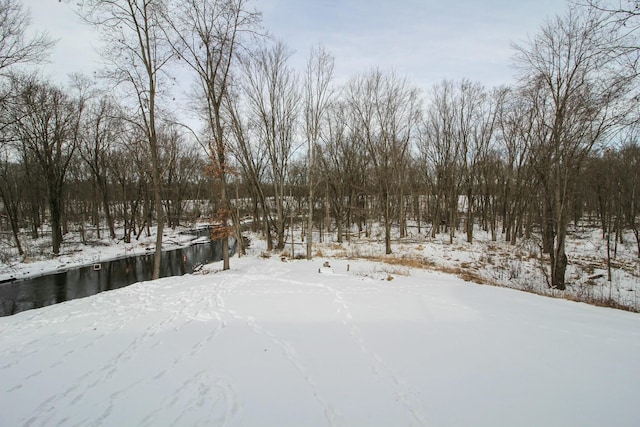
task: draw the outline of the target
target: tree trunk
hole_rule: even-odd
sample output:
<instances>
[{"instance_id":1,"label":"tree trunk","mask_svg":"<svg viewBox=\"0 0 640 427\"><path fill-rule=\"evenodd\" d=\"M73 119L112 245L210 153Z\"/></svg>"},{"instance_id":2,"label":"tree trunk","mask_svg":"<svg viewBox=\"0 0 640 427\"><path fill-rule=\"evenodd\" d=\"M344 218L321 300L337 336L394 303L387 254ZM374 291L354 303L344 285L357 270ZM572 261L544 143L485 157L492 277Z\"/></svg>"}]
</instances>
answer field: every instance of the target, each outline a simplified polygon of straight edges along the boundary
<instances>
[{"instance_id":1,"label":"tree trunk","mask_svg":"<svg viewBox=\"0 0 640 427\"><path fill-rule=\"evenodd\" d=\"M467 193L467 206L466 225L467 243L473 243L473 220L474 222L473 215L472 204L474 203L472 191L469 189Z\"/></svg>"},{"instance_id":2,"label":"tree trunk","mask_svg":"<svg viewBox=\"0 0 640 427\"><path fill-rule=\"evenodd\" d=\"M549 254L553 254L554 234L555 234L554 229L553 213L551 204L548 200L546 196L544 196L543 199L542 236L542 247L543 253Z\"/></svg>"},{"instance_id":3,"label":"tree trunk","mask_svg":"<svg viewBox=\"0 0 640 427\"><path fill-rule=\"evenodd\" d=\"M285 226L284 209L284 195L283 191L284 183L284 179L277 178L274 186L274 190L276 201L276 222L277 242L276 249L280 250L284 250L284 230Z\"/></svg>"},{"instance_id":4,"label":"tree trunk","mask_svg":"<svg viewBox=\"0 0 640 427\"><path fill-rule=\"evenodd\" d=\"M309 182L308 215L307 222L306 243L306 259L311 261L312 257L312 245L313 237L312 239L313 229L313 212L314 214L313 197L312 170L313 154L313 147L310 147L309 172Z\"/></svg>"},{"instance_id":5,"label":"tree trunk","mask_svg":"<svg viewBox=\"0 0 640 427\"><path fill-rule=\"evenodd\" d=\"M391 243L391 229L390 206L389 194L385 191L382 196L384 207L383 205L384 215L385 237L385 254L392 254Z\"/></svg>"},{"instance_id":6,"label":"tree trunk","mask_svg":"<svg viewBox=\"0 0 640 427\"><path fill-rule=\"evenodd\" d=\"M343 215L342 211L342 207L341 207L336 211L336 215L337 237L337 243L342 243L343 241L343 234L344 232L343 227L343 223L342 219Z\"/></svg>"},{"instance_id":7,"label":"tree trunk","mask_svg":"<svg viewBox=\"0 0 640 427\"><path fill-rule=\"evenodd\" d=\"M106 183L102 182L104 183L99 184L101 188L103 208L105 212L105 217L108 226L111 239L116 239L116 235L113 218L111 212L109 201L108 192Z\"/></svg>"},{"instance_id":8,"label":"tree trunk","mask_svg":"<svg viewBox=\"0 0 640 427\"><path fill-rule=\"evenodd\" d=\"M568 261L565 251L565 245L567 230L567 222L568 218L564 214L564 212L560 212L556 222L557 226L557 231L555 239L555 246L552 252L551 260L552 272L552 287L559 290L565 290L566 287L565 282L565 274Z\"/></svg>"},{"instance_id":9,"label":"tree trunk","mask_svg":"<svg viewBox=\"0 0 640 427\"><path fill-rule=\"evenodd\" d=\"M230 261L229 257L230 253L229 248L229 228L228 219L230 211L230 205L229 200L227 194L226 184L226 180L223 172L222 171L221 184L221 197L223 205L222 210L222 214L220 219L222 223L222 227L224 228L224 234L222 238L222 246L223 266L223 270L230 270Z\"/></svg>"},{"instance_id":10,"label":"tree trunk","mask_svg":"<svg viewBox=\"0 0 640 427\"><path fill-rule=\"evenodd\" d=\"M449 225L448 223L449 231L449 243L452 245L455 237L455 233L457 226L457 220L458 198L457 193L451 197L449 209Z\"/></svg>"},{"instance_id":11,"label":"tree trunk","mask_svg":"<svg viewBox=\"0 0 640 427\"><path fill-rule=\"evenodd\" d=\"M269 219L268 207L264 204L263 205L263 225L264 229L265 237L267 241L267 251L271 251L274 249L273 246L273 242L271 232L271 227Z\"/></svg>"},{"instance_id":12,"label":"tree trunk","mask_svg":"<svg viewBox=\"0 0 640 427\"><path fill-rule=\"evenodd\" d=\"M18 217L17 212L13 206L9 206L5 199L4 203L7 208L7 213L8 215L13 237L20 256L24 255L24 251L21 244L19 236L19 232Z\"/></svg>"},{"instance_id":13,"label":"tree trunk","mask_svg":"<svg viewBox=\"0 0 640 427\"><path fill-rule=\"evenodd\" d=\"M60 200L56 199L55 196L51 196L50 203L49 201L50 209L52 240L52 250L55 255L59 255L62 241L61 209L60 204Z\"/></svg>"},{"instance_id":14,"label":"tree trunk","mask_svg":"<svg viewBox=\"0 0 640 427\"><path fill-rule=\"evenodd\" d=\"M151 145L153 193L155 201L155 207L157 218L157 228L155 245L154 262L152 280L156 280L160 277L162 246L164 223L164 213L162 201L161 184L159 165L157 141L154 130L153 133L150 138Z\"/></svg>"},{"instance_id":15,"label":"tree trunk","mask_svg":"<svg viewBox=\"0 0 640 427\"><path fill-rule=\"evenodd\" d=\"M566 290L565 280L565 276L568 260L564 250L564 243L558 245L552 253L551 257L552 271L552 282L551 284L552 288L560 290Z\"/></svg>"}]
</instances>

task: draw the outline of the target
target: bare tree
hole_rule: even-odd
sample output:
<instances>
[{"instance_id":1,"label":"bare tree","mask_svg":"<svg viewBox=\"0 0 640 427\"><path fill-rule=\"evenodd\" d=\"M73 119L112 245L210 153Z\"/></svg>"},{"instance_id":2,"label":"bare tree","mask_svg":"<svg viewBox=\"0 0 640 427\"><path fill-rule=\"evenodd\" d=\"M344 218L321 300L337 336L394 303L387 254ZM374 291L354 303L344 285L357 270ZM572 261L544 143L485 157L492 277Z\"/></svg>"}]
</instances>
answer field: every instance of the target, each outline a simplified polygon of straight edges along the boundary
<instances>
[{"instance_id":1,"label":"bare tree","mask_svg":"<svg viewBox=\"0 0 640 427\"><path fill-rule=\"evenodd\" d=\"M504 98L499 107L497 120L499 148L503 153L503 165L504 169L501 184L500 195L502 202L503 229L505 233L505 239L515 246L518 232L523 226L523 218L534 192L533 178L530 174L530 154L532 141L541 131L535 127L540 125L540 121L534 121L535 109L530 106L526 97L513 88L505 88L503 94Z\"/></svg>"},{"instance_id":2,"label":"bare tree","mask_svg":"<svg viewBox=\"0 0 640 427\"><path fill-rule=\"evenodd\" d=\"M360 134L361 141L367 152L373 171L374 184L380 200L385 230L385 254L391 254L391 226L394 206L398 206L402 198L401 186L404 169L408 162L410 143L416 130L419 114L418 90L412 86L408 82L392 73L384 73L377 69L352 79L348 84L346 98L355 115L355 126Z\"/></svg>"},{"instance_id":3,"label":"bare tree","mask_svg":"<svg viewBox=\"0 0 640 427\"><path fill-rule=\"evenodd\" d=\"M446 225L449 234L450 244L454 238L458 220L458 207L462 181L463 148L457 141L459 97L454 83L450 81L443 81L433 87L430 96L430 103L424 116L423 131L419 139L419 147L429 168L428 175L434 195L433 220L432 237L436 236L442 224Z\"/></svg>"},{"instance_id":4,"label":"bare tree","mask_svg":"<svg viewBox=\"0 0 640 427\"><path fill-rule=\"evenodd\" d=\"M636 32L640 29L640 1L636 0L574 0L573 3L579 6L588 8L603 13L605 22L609 25L616 27L616 32L622 27L626 28L620 34L621 40ZM625 48L636 50L640 48L640 45L636 45L625 43Z\"/></svg>"},{"instance_id":5,"label":"bare tree","mask_svg":"<svg viewBox=\"0 0 640 427\"><path fill-rule=\"evenodd\" d=\"M143 145L138 142L144 138L139 128L129 126L116 137L116 141L107 154L108 173L111 178L113 193L113 198L116 203L117 208L115 212L123 223L123 240L126 244L131 242L131 236L136 234L137 224L136 219L140 210L143 194L143 188L146 184L146 176L140 169L138 152L142 151Z\"/></svg>"},{"instance_id":6,"label":"bare tree","mask_svg":"<svg viewBox=\"0 0 640 427\"><path fill-rule=\"evenodd\" d=\"M238 223L235 231L228 223L231 213L231 207L228 194L228 177L233 172L228 161L227 128L223 122L223 99L230 83L230 76L236 56L236 52L241 46L243 33L253 33L259 24L260 16L257 12L248 10L247 0L189 0L180 2L165 16L167 24L171 29L170 36L171 44L179 56L196 75L199 85L199 91L204 101L204 107L201 111L207 125L207 133L210 137L206 145L211 163L208 171L219 181L221 204L216 219L222 225L216 228L215 238L222 238L223 269L229 269L229 236L239 232Z\"/></svg>"},{"instance_id":7,"label":"bare tree","mask_svg":"<svg viewBox=\"0 0 640 427\"><path fill-rule=\"evenodd\" d=\"M307 64L304 87L305 102L304 106L305 116L305 132L308 144L308 186L309 190L308 199L308 211L306 239L306 257L309 261L312 257L314 195L314 188L316 184L314 178L315 151L320 137L322 119L330 105L333 92L330 86L331 81L333 77L334 59L323 47L320 46L312 49Z\"/></svg>"},{"instance_id":8,"label":"bare tree","mask_svg":"<svg viewBox=\"0 0 640 427\"><path fill-rule=\"evenodd\" d=\"M23 256L24 252L20 239L19 230L20 232L20 206L21 198L20 196L23 191L24 179L24 169L15 161L10 158L14 156L13 150L10 150L8 146L0 146L0 185L0 199L2 203L10 224L11 230L19 255Z\"/></svg>"},{"instance_id":9,"label":"bare tree","mask_svg":"<svg viewBox=\"0 0 640 427\"><path fill-rule=\"evenodd\" d=\"M27 37L26 31L30 23L30 16L28 10L25 10L20 0L0 0L0 76L5 74L10 67L17 64L32 63L38 63L46 60L48 52L54 43L45 32L38 32L32 38Z\"/></svg>"},{"instance_id":10,"label":"bare tree","mask_svg":"<svg viewBox=\"0 0 640 427\"><path fill-rule=\"evenodd\" d=\"M640 145L638 138L637 130L630 129L618 156L620 163L616 168L619 175L620 197L621 209L626 223L631 229L634 235L636 242L638 258L640 259L640 225L638 222L640 215Z\"/></svg>"},{"instance_id":11,"label":"bare tree","mask_svg":"<svg viewBox=\"0 0 640 427\"><path fill-rule=\"evenodd\" d=\"M167 216L167 226L174 228L179 225L185 209L185 204L189 197L190 186L205 169L205 165L198 146L194 141L189 141L184 133L179 132L179 126L175 124L163 126L159 131L159 140L163 162L166 166L164 173L164 191L163 199Z\"/></svg>"},{"instance_id":12,"label":"bare tree","mask_svg":"<svg viewBox=\"0 0 640 427\"><path fill-rule=\"evenodd\" d=\"M299 148L294 139L298 117L297 117L300 100L297 76L293 69L288 66L287 62L292 53L283 42L276 42L273 46L261 48L246 66L246 80L245 91L254 127L259 133L259 138L266 148L271 174L275 199L276 215L275 226L278 240L276 248L284 249L285 215L284 203L285 197L285 186L289 170L290 161L295 151Z\"/></svg>"},{"instance_id":13,"label":"bare tree","mask_svg":"<svg viewBox=\"0 0 640 427\"><path fill-rule=\"evenodd\" d=\"M600 155L592 156L585 161L586 168L590 171L588 173L584 173L585 179L583 180L593 193L597 201L596 205L598 214L600 218L603 238L606 239L607 265L607 280L611 285L612 279L612 273L611 262L612 256L611 247L612 243L611 240L612 232L617 232L619 221L621 215L617 215L621 204L619 201L620 192L618 187L621 183L620 169L614 166L621 166L621 162L616 158L617 154L611 149L607 149Z\"/></svg>"},{"instance_id":14,"label":"bare tree","mask_svg":"<svg viewBox=\"0 0 640 427\"><path fill-rule=\"evenodd\" d=\"M260 127L241 106L241 93L246 95L246 91L242 89L239 93L225 92L225 108L231 128L231 145L234 156L241 169L241 174L247 185L254 201L254 231L258 230L256 225L261 222L267 242L267 250L271 251L273 247L270 226L271 221L263 179L265 170L267 166L267 157L266 146L260 142ZM258 216L258 204L262 213L260 222Z\"/></svg>"},{"instance_id":15,"label":"bare tree","mask_svg":"<svg viewBox=\"0 0 640 427\"><path fill-rule=\"evenodd\" d=\"M21 0L0 0L0 78L9 78L16 65L32 63L40 63L47 60L48 54L54 43L45 32L39 32L29 38L26 33L30 23L30 15L28 10L24 8ZM9 160L8 154L11 150L11 139L8 127L15 124L10 118L12 114L6 114L12 107L9 98L15 97L16 93L11 93L12 85L8 83L0 88L0 157L0 166L2 173L0 184L0 194L8 211L14 237L19 252L22 256L23 251L18 236L18 202L15 184L15 180L20 174L16 169L14 162Z\"/></svg>"},{"instance_id":16,"label":"bare tree","mask_svg":"<svg viewBox=\"0 0 640 427\"><path fill-rule=\"evenodd\" d=\"M62 240L63 191L65 186L65 177L77 146L80 122L85 101L82 93L77 97L70 97L61 89L39 81L36 77L30 76L16 81L17 103L12 111L11 132L15 135L14 139L22 144L24 151L32 155L46 182L52 234L52 250L55 255L59 253Z\"/></svg>"},{"instance_id":17,"label":"bare tree","mask_svg":"<svg viewBox=\"0 0 640 427\"><path fill-rule=\"evenodd\" d=\"M78 152L91 171L101 198L102 207L104 211L109 234L112 239L116 238L115 228L110 203L110 188L108 180L108 168L109 156L118 134L124 131L124 124L118 108L113 101L106 97L102 97L91 104L88 109L86 117L83 121L83 127ZM98 226L98 236L100 235Z\"/></svg>"},{"instance_id":18,"label":"bare tree","mask_svg":"<svg viewBox=\"0 0 640 427\"><path fill-rule=\"evenodd\" d=\"M326 129L321 138L323 144L319 146L318 152L323 173L322 175L331 196L331 207L336 221L338 242L343 242L343 223L346 222L347 234L347 239L350 238L349 228L352 222L352 216L359 197L364 194L365 183L363 182L368 159L362 152L362 148L359 144L360 140L355 134L351 125L354 119L353 112L345 101L338 101L333 103L328 111Z\"/></svg>"},{"instance_id":19,"label":"bare tree","mask_svg":"<svg viewBox=\"0 0 640 427\"><path fill-rule=\"evenodd\" d=\"M632 79L618 66L613 55L617 55L611 48L615 35L603 30L602 16L597 13L570 10L566 15L557 17L547 22L536 36L524 45L516 46L516 64L520 67L522 83L530 88L532 106L536 112L535 120L539 120L548 131L536 143L532 152L534 166L543 189L543 198L545 218L543 236L553 247L550 252L551 275L550 286L561 290L565 289L565 273L567 265L565 246L567 231L570 219L570 208L575 190L577 172L595 144L601 141L626 112L622 107Z\"/></svg>"},{"instance_id":20,"label":"bare tree","mask_svg":"<svg viewBox=\"0 0 640 427\"><path fill-rule=\"evenodd\" d=\"M166 9L166 0L84 0L81 4L81 12L86 20L100 29L104 43L102 55L110 65L104 73L105 77L124 89L137 113L137 122L145 134L152 166L152 182L157 223L153 278L159 278L164 220L161 186L161 173L162 167L160 163L157 130L157 102L163 69L172 56L172 50L168 48L165 35L161 28L163 15Z\"/></svg>"},{"instance_id":21,"label":"bare tree","mask_svg":"<svg viewBox=\"0 0 640 427\"><path fill-rule=\"evenodd\" d=\"M457 95L457 99L453 107L456 111L455 129L454 136L455 142L461 149L463 190L466 197L466 225L467 242L472 243L473 239L474 217L476 197L479 193L479 181L481 177L479 165L487 156L489 152L489 146L492 140L495 126L496 110L494 101L481 84L472 82L465 79L460 82Z\"/></svg>"}]
</instances>

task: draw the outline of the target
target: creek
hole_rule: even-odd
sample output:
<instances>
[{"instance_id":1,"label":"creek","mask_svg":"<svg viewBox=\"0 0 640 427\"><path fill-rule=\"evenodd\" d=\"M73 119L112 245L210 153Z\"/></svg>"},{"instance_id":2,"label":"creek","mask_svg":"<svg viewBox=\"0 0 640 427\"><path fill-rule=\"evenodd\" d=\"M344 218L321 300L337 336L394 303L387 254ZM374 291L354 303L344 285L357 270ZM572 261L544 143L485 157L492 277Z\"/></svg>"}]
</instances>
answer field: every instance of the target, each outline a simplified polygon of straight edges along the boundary
<instances>
[{"instance_id":1,"label":"creek","mask_svg":"<svg viewBox=\"0 0 640 427\"><path fill-rule=\"evenodd\" d=\"M89 296L102 292L121 288L137 282L151 280L153 269L153 252L142 255L135 255L67 269L63 271L0 283L0 316L9 316L20 312ZM162 255L160 277L178 276L193 272L202 265L211 262L222 260L222 244L221 240L205 241L198 239L196 243L181 248L163 251ZM235 252L235 241L230 240L230 256ZM204 234L199 229L187 234Z\"/></svg>"}]
</instances>

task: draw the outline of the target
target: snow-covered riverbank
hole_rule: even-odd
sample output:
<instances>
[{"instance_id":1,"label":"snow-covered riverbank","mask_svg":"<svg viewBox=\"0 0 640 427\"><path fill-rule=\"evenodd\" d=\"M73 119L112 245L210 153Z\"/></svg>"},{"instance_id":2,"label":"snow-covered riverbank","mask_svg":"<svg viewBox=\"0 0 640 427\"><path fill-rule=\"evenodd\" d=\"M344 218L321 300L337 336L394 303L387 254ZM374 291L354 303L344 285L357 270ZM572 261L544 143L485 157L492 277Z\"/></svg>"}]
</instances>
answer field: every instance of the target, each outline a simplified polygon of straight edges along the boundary
<instances>
[{"instance_id":1,"label":"snow-covered riverbank","mask_svg":"<svg viewBox=\"0 0 640 427\"><path fill-rule=\"evenodd\" d=\"M535 236L512 245L502 239L493 241L488 233L477 229L473 244L467 243L465 234L458 234L451 244L448 235L441 234L433 238L414 229L404 239L394 238L392 255L385 255L381 232L375 227L370 237L354 235L350 242L338 243L326 236L320 244L318 234L314 238L314 258L325 256L342 259L372 259L402 266L416 266L455 274L473 282L491 284L549 296L558 297L640 312L640 264L634 238L629 232L624 238L624 243L617 243L612 260L611 281L608 280L606 243L598 229L586 227L573 230L567 245L569 260L567 271L567 289L561 292L548 287L548 255L540 254L540 243ZM153 253L155 232L152 228L150 234L143 233L138 239L126 244L119 240L89 238L85 245L77 234L71 233L65 237L60 255L55 257L50 254L50 242L45 238L33 241L24 235L27 255L20 258L10 244L0 245L0 254L10 261L0 264L0 281L16 279L53 272L121 257ZM163 250L176 248L187 244L194 238L184 233L188 228L165 229ZM288 241L282 254L292 259L305 253L304 242L300 241L300 234L297 230L293 235L297 239L293 249ZM245 233L251 242L250 254L257 257L263 254L266 244L261 236ZM275 251L269 255L280 256L281 252Z\"/></svg>"},{"instance_id":2,"label":"snow-covered riverbank","mask_svg":"<svg viewBox=\"0 0 640 427\"><path fill-rule=\"evenodd\" d=\"M27 253L24 257L19 257L13 248L6 251L13 254L8 261L0 264L0 281L4 281L29 277L52 273L84 265L89 265L115 259L152 253L155 249L155 231L149 234L143 233L138 238L127 244L120 239L100 238L102 239L91 238L84 244L77 233L69 233L63 242L59 256L53 256L50 252L50 238L42 238L35 240L26 238L23 244ZM167 229L163 242L163 250L173 249L186 246L195 241L196 237L187 233L187 227L174 230Z\"/></svg>"}]
</instances>

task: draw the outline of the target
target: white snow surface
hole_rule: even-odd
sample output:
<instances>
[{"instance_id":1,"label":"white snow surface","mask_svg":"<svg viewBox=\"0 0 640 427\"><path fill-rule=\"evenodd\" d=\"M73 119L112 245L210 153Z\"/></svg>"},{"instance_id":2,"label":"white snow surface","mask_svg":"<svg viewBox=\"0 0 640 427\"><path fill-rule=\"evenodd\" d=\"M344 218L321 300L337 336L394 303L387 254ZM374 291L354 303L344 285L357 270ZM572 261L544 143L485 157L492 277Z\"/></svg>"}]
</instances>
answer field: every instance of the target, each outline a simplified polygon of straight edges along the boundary
<instances>
[{"instance_id":1,"label":"white snow surface","mask_svg":"<svg viewBox=\"0 0 640 427\"><path fill-rule=\"evenodd\" d=\"M442 273L405 268L399 273L390 266L367 261L331 259L332 274L318 274L324 259L283 262L278 258L252 256L232 259L232 270L219 271L219 264L208 265L200 274L160 279L0 319L0 426L543 426L640 426L640 315L506 289L472 284Z\"/></svg>"}]
</instances>

